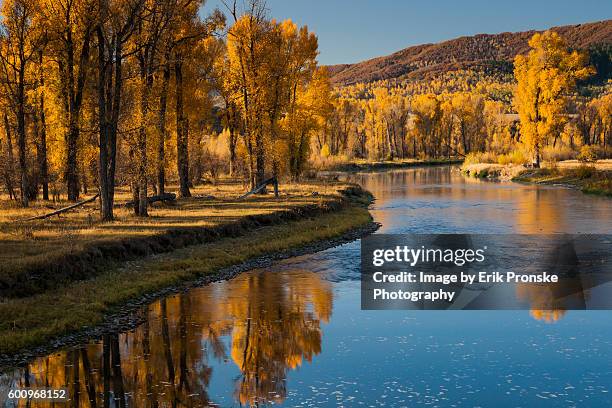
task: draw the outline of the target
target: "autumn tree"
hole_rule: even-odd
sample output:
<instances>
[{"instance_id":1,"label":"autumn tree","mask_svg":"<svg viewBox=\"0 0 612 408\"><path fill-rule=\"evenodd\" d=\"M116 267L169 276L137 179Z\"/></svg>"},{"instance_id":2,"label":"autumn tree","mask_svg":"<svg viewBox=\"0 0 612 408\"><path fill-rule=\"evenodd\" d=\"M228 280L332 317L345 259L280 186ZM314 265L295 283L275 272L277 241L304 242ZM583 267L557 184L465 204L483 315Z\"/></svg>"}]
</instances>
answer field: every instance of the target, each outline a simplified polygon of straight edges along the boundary
<instances>
[{"instance_id":1,"label":"autumn tree","mask_svg":"<svg viewBox=\"0 0 612 408\"><path fill-rule=\"evenodd\" d=\"M203 21L199 20L198 13L201 3L188 0L178 9L182 10L176 18L176 27L172 29L168 47L172 50L174 61L176 111L176 135L177 157L177 167L179 179L179 192L182 197L190 197L189 180L189 133L190 127L188 117L185 111L184 102L184 83L185 63L191 62L197 65L197 61L194 61L198 44L217 30L223 27L226 19L216 10ZM168 72L165 67L164 74L165 79ZM160 116L160 132L162 120ZM163 102L160 96L160 104Z\"/></svg>"},{"instance_id":2,"label":"autumn tree","mask_svg":"<svg viewBox=\"0 0 612 408\"><path fill-rule=\"evenodd\" d=\"M414 116L413 121L414 130L415 134L413 142L413 153L415 157L420 144L421 150L425 156L429 155L434 145L439 142L440 120L442 115L440 100L433 94L416 95L412 101L411 108Z\"/></svg>"},{"instance_id":3,"label":"autumn tree","mask_svg":"<svg viewBox=\"0 0 612 408\"><path fill-rule=\"evenodd\" d=\"M37 78L36 79L36 93L35 98L38 100L33 103L33 119L35 131L37 137L36 144L36 150L38 169L42 191L43 200L49 200L49 175L48 156L47 133L47 125L45 107L46 94L45 85L45 67L44 48L42 45L38 50L36 69Z\"/></svg>"},{"instance_id":4,"label":"autumn tree","mask_svg":"<svg viewBox=\"0 0 612 408\"><path fill-rule=\"evenodd\" d=\"M4 90L11 100L9 104L16 119L17 125L17 144L19 153L20 183L21 206L28 207L29 197L29 189L27 153L26 116L26 94L28 86L28 79L26 75L30 67L35 61L44 40L44 34L37 25L37 4L31 0L8 0L3 3L2 9L3 17L0 28L0 67L2 71ZM10 132L10 122L5 114L5 122L6 132Z\"/></svg>"},{"instance_id":5,"label":"autumn tree","mask_svg":"<svg viewBox=\"0 0 612 408\"><path fill-rule=\"evenodd\" d=\"M491 152L500 153L507 153L510 149L515 141L513 140L510 125L505 119L503 102L487 100L484 103L483 115L484 117L484 123L486 135L486 150Z\"/></svg>"},{"instance_id":6,"label":"autumn tree","mask_svg":"<svg viewBox=\"0 0 612 408\"><path fill-rule=\"evenodd\" d=\"M332 91L326 68L317 68L308 84L301 84L295 91L295 101L282 122L281 126L286 135L289 171L293 180L298 180L305 168L309 153L310 139L314 133L322 128L333 108L331 95Z\"/></svg>"},{"instance_id":7,"label":"autumn tree","mask_svg":"<svg viewBox=\"0 0 612 408\"><path fill-rule=\"evenodd\" d=\"M135 55L137 73L136 89L137 97L137 118L138 128L135 139L131 147L130 156L136 160L136 169L132 176L131 186L134 199L134 214L144 217L148 216L148 154L147 149L151 123L152 103L151 99L154 83L154 76L158 69L160 48L163 37L172 21L175 11L176 1L170 0L160 1L146 0L138 20L130 52Z\"/></svg>"},{"instance_id":8,"label":"autumn tree","mask_svg":"<svg viewBox=\"0 0 612 408\"><path fill-rule=\"evenodd\" d=\"M266 105L264 90L267 84L266 79L262 74L268 59L271 32L274 28L271 22L267 19L264 5L257 1L252 1L249 10L242 15L238 14L234 3L232 10L234 25L228 30L227 42L229 65L228 76L232 92L240 96L240 106L242 118L243 137L248 155L249 182L252 188L263 182L265 178L266 159L265 132L264 123L262 119L266 117L264 109Z\"/></svg>"},{"instance_id":9,"label":"autumn tree","mask_svg":"<svg viewBox=\"0 0 612 408\"><path fill-rule=\"evenodd\" d=\"M97 43L97 74L96 91L97 95L99 159L98 165L100 194L100 206L101 218L106 221L112 220L113 216L117 147L117 137L122 101L122 92L124 84L123 64L125 57L124 46L133 34L135 25L140 14L144 0L107 0L100 3L101 8L98 23L95 30Z\"/></svg>"},{"instance_id":10,"label":"autumn tree","mask_svg":"<svg viewBox=\"0 0 612 408\"><path fill-rule=\"evenodd\" d=\"M70 0L46 0L42 2L41 12L46 24L50 40L48 50L50 56L57 65L59 84L57 91L61 98L64 117L64 138L66 152L65 156L64 179L66 183L68 199L72 201L77 200L79 195L78 158L78 144L81 131L82 112L88 72L91 67L91 49L98 13L98 2L91 0L76 1Z\"/></svg>"},{"instance_id":11,"label":"autumn tree","mask_svg":"<svg viewBox=\"0 0 612 408\"><path fill-rule=\"evenodd\" d=\"M481 151L485 149L483 125L484 127L484 101L481 96L471 93L458 93L453 96L452 101L453 112L456 118L456 126L464 154L474 151Z\"/></svg>"},{"instance_id":12,"label":"autumn tree","mask_svg":"<svg viewBox=\"0 0 612 408\"><path fill-rule=\"evenodd\" d=\"M330 111L331 87L325 70L317 68L318 41L316 36L305 27L298 28L291 20L285 20L276 26L273 31L270 70L267 74L271 79L267 88L268 114L269 126L273 148L273 175L278 176L280 163L285 156L282 139L279 134L279 121L284 114L289 127L285 127L290 171L294 179L298 178L303 169L309 147L309 139L313 131L317 129Z\"/></svg>"},{"instance_id":13,"label":"autumn tree","mask_svg":"<svg viewBox=\"0 0 612 408\"><path fill-rule=\"evenodd\" d=\"M531 49L526 55L518 55L515 59L515 77L518 82L514 100L514 105L520 117L522 140L534 153L534 165L539 168L541 157L541 149L552 135L560 132L563 126L567 121L567 103L568 97L574 90L578 79L586 78L592 73L592 69L586 65L587 61L587 56L576 51L569 51L566 43L560 35L553 31L548 31L534 35L529 42Z\"/></svg>"}]
</instances>

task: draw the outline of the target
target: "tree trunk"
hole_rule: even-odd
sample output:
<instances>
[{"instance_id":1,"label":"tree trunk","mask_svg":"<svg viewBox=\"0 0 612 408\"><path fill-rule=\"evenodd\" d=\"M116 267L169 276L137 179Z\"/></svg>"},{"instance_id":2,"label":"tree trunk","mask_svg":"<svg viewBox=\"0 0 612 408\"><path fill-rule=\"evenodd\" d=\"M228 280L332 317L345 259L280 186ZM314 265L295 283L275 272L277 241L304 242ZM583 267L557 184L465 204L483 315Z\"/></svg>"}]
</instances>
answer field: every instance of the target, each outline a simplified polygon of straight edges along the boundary
<instances>
[{"instance_id":1,"label":"tree trunk","mask_svg":"<svg viewBox=\"0 0 612 408\"><path fill-rule=\"evenodd\" d=\"M49 200L49 184L48 169L47 148L46 125L45 104L44 81L43 54L42 49L39 53L39 84L41 87L39 98L39 102L40 132L40 136L38 146L38 156L39 174L43 192L43 200Z\"/></svg>"},{"instance_id":2,"label":"tree trunk","mask_svg":"<svg viewBox=\"0 0 612 408\"><path fill-rule=\"evenodd\" d=\"M143 93L141 101L141 113L143 122L139 130L137 144L138 166L137 178L138 190L138 215L142 217L148 216L148 209L147 192L148 192L147 177L147 119L149 107L148 105L149 91L148 78L143 85L144 85Z\"/></svg>"},{"instance_id":3,"label":"tree trunk","mask_svg":"<svg viewBox=\"0 0 612 408\"><path fill-rule=\"evenodd\" d=\"M67 188L68 200L75 201L79 198L78 175L78 156L77 152L78 140L80 133L80 115L82 104L85 84L86 68L89 58L90 30L86 30L80 55L78 65L78 74L75 79L74 43L72 37L72 28L68 28L66 47L67 57L68 83L69 109L68 113L69 119L69 128L66 137L67 159L65 177Z\"/></svg>"},{"instance_id":4,"label":"tree trunk","mask_svg":"<svg viewBox=\"0 0 612 408\"><path fill-rule=\"evenodd\" d=\"M21 180L21 187L20 191L21 203L23 207L27 207L29 205L28 196L28 184L26 142L25 115L25 68L22 63L21 69L19 71L19 78L17 94L17 129L19 161Z\"/></svg>"},{"instance_id":5,"label":"tree trunk","mask_svg":"<svg viewBox=\"0 0 612 408\"><path fill-rule=\"evenodd\" d=\"M17 199L14 189L13 183L14 165L13 147L11 131L10 125L7 113L5 111L4 116L4 123L7 140L7 157L8 163L5 164L5 166L9 166L4 168L4 175L6 187L9 194L9 199Z\"/></svg>"},{"instance_id":6,"label":"tree trunk","mask_svg":"<svg viewBox=\"0 0 612 408\"><path fill-rule=\"evenodd\" d=\"M229 103L227 109L227 116L229 136L229 150L230 156L229 171L229 175L233 176L235 172L236 162L236 146L237 142L236 125L236 118L237 114L235 105L233 103Z\"/></svg>"},{"instance_id":7,"label":"tree trunk","mask_svg":"<svg viewBox=\"0 0 612 408\"><path fill-rule=\"evenodd\" d=\"M114 195L116 152L116 136L120 105L122 80L122 47L121 40L115 37L110 50L105 48L106 41L102 28L98 27L97 31L98 39L98 79L97 86L99 134L99 165L100 203L100 213L102 221L111 221L114 217L113 211L114 201ZM113 78L112 63L114 59L114 85Z\"/></svg>"},{"instance_id":8,"label":"tree trunk","mask_svg":"<svg viewBox=\"0 0 612 408\"><path fill-rule=\"evenodd\" d=\"M71 119L71 123L66 138L67 157L65 177L67 185L67 193L69 201L76 201L79 196L77 162L77 142L79 134L79 130L77 124L75 123L76 119Z\"/></svg>"},{"instance_id":9,"label":"tree trunk","mask_svg":"<svg viewBox=\"0 0 612 408\"><path fill-rule=\"evenodd\" d=\"M122 74L122 41L120 37L115 40L114 59L115 63L114 88L112 95L108 96L108 102L113 107L110 116L108 150L108 171L107 180L108 184L107 199L111 220L113 217L112 209L114 204L115 179L117 148L117 136L118 124L121 106L122 84L123 79ZM109 93L111 87L109 82Z\"/></svg>"},{"instance_id":10,"label":"tree trunk","mask_svg":"<svg viewBox=\"0 0 612 408\"><path fill-rule=\"evenodd\" d=\"M107 90L108 72L106 62L105 39L100 25L97 29L98 45L98 79L97 83L99 135L99 164L98 169L99 173L100 197L100 216L103 221L109 221L113 219L113 214L112 205L109 205L109 181L108 177L109 157L108 145L109 143L109 126L107 118L107 99L106 101Z\"/></svg>"},{"instance_id":11,"label":"tree trunk","mask_svg":"<svg viewBox=\"0 0 612 408\"><path fill-rule=\"evenodd\" d=\"M256 163L256 185L261 184L265 179L265 153L263 140L263 136L261 132L262 131L258 131L255 136L255 141Z\"/></svg>"},{"instance_id":12,"label":"tree trunk","mask_svg":"<svg viewBox=\"0 0 612 408\"><path fill-rule=\"evenodd\" d=\"M179 179L179 192L181 197L191 197L189 186L189 168L188 145L188 127L184 111L183 96L183 86L182 59L181 55L177 53L176 57L175 66L176 98L176 118L177 122L176 126L177 140L177 164Z\"/></svg>"},{"instance_id":13,"label":"tree trunk","mask_svg":"<svg viewBox=\"0 0 612 408\"><path fill-rule=\"evenodd\" d=\"M170 53L168 49L165 54L165 62L163 68L163 75L159 101L158 126L158 134L159 138L158 143L157 178L158 184L158 194L163 194L165 191L165 145L167 132L166 127L167 96L170 77Z\"/></svg>"},{"instance_id":14,"label":"tree trunk","mask_svg":"<svg viewBox=\"0 0 612 408\"><path fill-rule=\"evenodd\" d=\"M84 195L88 193L87 178L87 171L86 167L84 163L81 163L80 178L79 176L80 184Z\"/></svg>"},{"instance_id":15,"label":"tree trunk","mask_svg":"<svg viewBox=\"0 0 612 408\"><path fill-rule=\"evenodd\" d=\"M237 137L236 133L234 129L230 129L229 142L230 161L229 166L229 173L230 177L234 176L234 174L236 170L236 151Z\"/></svg>"}]
</instances>

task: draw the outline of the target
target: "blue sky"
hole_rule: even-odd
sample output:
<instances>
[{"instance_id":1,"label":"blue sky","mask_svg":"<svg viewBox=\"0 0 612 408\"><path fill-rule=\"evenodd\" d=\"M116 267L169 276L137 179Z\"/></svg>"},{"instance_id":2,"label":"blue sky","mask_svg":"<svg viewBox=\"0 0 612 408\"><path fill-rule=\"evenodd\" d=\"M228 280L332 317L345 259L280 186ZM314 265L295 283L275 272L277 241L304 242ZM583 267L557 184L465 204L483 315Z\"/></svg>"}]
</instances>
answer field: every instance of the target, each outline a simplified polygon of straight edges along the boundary
<instances>
[{"instance_id":1,"label":"blue sky","mask_svg":"<svg viewBox=\"0 0 612 408\"><path fill-rule=\"evenodd\" d=\"M510 1L476 0L352 0L266 0L270 16L279 19L290 18L300 25L306 25L318 35L320 52L319 62L323 64L352 63L391 53L412 45L437 42L465 35L548 28L554 26L612 19L612 0L514 0ZM226 12L220 0L208 0L205 11L217 6Z\"/></svg>"}]
</instances>

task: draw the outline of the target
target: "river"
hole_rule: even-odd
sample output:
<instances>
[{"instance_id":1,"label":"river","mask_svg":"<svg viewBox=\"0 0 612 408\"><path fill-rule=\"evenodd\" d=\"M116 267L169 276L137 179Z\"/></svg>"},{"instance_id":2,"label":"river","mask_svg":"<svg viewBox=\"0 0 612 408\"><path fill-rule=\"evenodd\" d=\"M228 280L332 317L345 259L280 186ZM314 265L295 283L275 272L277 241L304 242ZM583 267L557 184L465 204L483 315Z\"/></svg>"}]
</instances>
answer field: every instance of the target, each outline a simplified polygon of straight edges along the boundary
<instances>
[{"instance_id":1,"label":"river","mask_svg":"<svg viewBox=\"0 0 612 408\"><path fill-rule=\"evenodd\" d=\"M0 390L19 387L67 387L71 400L69 406L106 406L129 407L162 406L345 406L610 406L612 402L612 313L604 311L360 311L359 241L328 250L280 262L268 269L247 272L230 281L216 283L157 301L141 311L147 320L135 329L34 360L28 367L0 375ZM451 167L428 167L348 176L375 194L372 216L382 224L381 233L612 233L612 201L565 188L489 182L465 178Z\"/></svg>"}]
</instances>

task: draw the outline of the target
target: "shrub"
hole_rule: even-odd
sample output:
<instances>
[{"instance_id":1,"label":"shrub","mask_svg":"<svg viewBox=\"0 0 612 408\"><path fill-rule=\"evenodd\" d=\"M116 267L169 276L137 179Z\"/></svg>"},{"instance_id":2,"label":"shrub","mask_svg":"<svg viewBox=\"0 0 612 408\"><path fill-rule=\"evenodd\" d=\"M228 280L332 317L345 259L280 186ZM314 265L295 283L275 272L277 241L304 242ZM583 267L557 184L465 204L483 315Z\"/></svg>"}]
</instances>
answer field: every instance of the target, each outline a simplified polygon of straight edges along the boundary
<instances>
[{"instance_id":1,"label":"shrub","mask_svg":"<svg viewBox=\"0 0 612 408\"><path fill-rule=\"evenodd\" d=\"M497 162L495 153L485 152L473 152L466 155L464 160L464 164L469 165L469 164L488 163L495 163Z\"/></svg>"},{"instance_id":2,"label":"shrub","mask_svg":"<svg viewBox=\"0 0 612 408\"><path fill-rule=\"evenodd\" d=\"M610 196L612 197L612 179L608 178L608 179L597 180L589 183L584 186L583 191L584 192L592 194L596 194Z\"/></svg>"},{"instance_id":3,"label":"shrub","mask_svg":"<svg viewBox=\"0 0 612 408\"><path fill-rule=\"evenodd\" d=\"M584 179L591 178L595 172L596 171L594 167L590 166L582 165L575 169L574 173L576 178L580 179Z\"/></svg>"},{"instance_id":4,"label":"shrub","mask_svg":"<svg viewBox=\"0 0 612 408\"><path fill-rule=\"evenodd\" d=\"M309 164L312 169L319 170L327 170L337 166L345 165L350 163L351 161L347 155L332 155L324 156L321 154L314 154L310 156ZM324 149L326 145L324 145L323 148Z\"/></svg>"},{"instance_id":5,"label":"shrub","mask_svg":"<svg viewBox=\"0 0 612 408\"><path fill-rule=\"evenodd\" d=\"M497 157L498 164L503 165L513 164L520 165L525 163L529 160L525 156L521 150L515 150L507 154L502 154Z\"/></svg>"},{"instance_id":6,"label":"shrub","mask_svg":"<svg viewBox=\"0 0 612 408\"><path fill-rule=\"evenodd\" d=\"M584 163L595 162L597 161L597 149L593 146L589 145L585 145L581 148L580 152L577 157L578 160Z\"/></svg>"},{"instance_id":7,"label":"shrub","mask_svg":"<svg viewBox=\"0 0 612 408\"><path fill-rule=\"evenodd\" d=\"M545 161L554 162L574 159L577 153L568 146L557 145L556 147L550 146L546 146L542 151L542 159Z\"/></svg>"}]
</instances>

